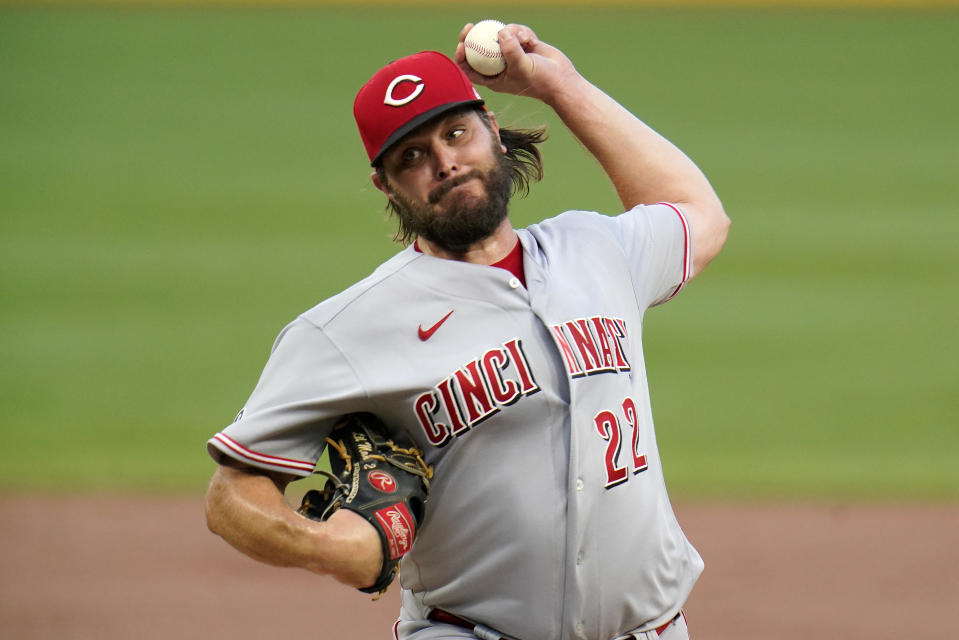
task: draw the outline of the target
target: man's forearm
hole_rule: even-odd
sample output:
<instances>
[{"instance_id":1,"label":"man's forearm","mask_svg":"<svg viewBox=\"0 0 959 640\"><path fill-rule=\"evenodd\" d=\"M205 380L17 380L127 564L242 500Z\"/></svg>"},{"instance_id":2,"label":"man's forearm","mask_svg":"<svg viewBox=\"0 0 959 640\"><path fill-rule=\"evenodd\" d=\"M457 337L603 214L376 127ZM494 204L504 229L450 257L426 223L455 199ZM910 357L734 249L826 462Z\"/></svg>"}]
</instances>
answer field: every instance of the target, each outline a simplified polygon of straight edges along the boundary
<instances>
[{"instance_id":1,"label":"man's forearm","mask_svg":"<svg viewBox=\"0 0 959 640\"><path fill-rule=\"evenodd\" d=\"M287 505L283 492L286 483L259 473L221 466L214 475L207 493L206 510L208 527L238 550L259 561L276 566L304 568L319 574L329 575L340 581L355 587L364 587L374 583L381 566L380 543L375 531L362 517L347 511L338 512L326 522L318 522L302 517Z\"/></svg>"},{"instance_id":2,"label":"man's forearm","mask_svg":"<svg viewBox=\"0 0 959 640\"><path fill-rule=\"evenodd\" d=\"M606 94L577 74L561 91L551 94L546 100L569 129L598 160L614 186L626 211L638 204L650 204L663 201L680 204L692 228L694 247L694 274L700 273L724 245L730 222L718 197L706 177L686 154Z\"/></svg>"},{"instance_id":3,"label":"man's forearm","mask_svg":"<svg viewBox=\"0 0 959 640\"><path fill-rule=\"evenodd\" d=\"M468 71L462 41L469 29L467 25L461 33L455 56L473 81L496 90L541 100L552 108L568 128L597 159L613 184L625 208L665 201L680 204L692 228L694 273L699 273L719 251L725 242L729 221L718 197L702 172L684 153L601 90L586 80L560 50L539 40L530 28L520 25L509 25L499 32L499 40L507 65L506 71L490 79Z\"/></svg>"},{"instance_id":4,"label":"man's forearm","mask_svg":"<svg viewBox=\"0 0 959 640\"><path fill-rule=\"evenodd\" d=\"M624 207L628 209L638 204L665 201L681 203L695 203L700 206L719 206L719 201L705 176L683 152L605 93L577 73L562 89L545 99L570 130L600 163L615 187Z\"/></svg>"}]
</instances>

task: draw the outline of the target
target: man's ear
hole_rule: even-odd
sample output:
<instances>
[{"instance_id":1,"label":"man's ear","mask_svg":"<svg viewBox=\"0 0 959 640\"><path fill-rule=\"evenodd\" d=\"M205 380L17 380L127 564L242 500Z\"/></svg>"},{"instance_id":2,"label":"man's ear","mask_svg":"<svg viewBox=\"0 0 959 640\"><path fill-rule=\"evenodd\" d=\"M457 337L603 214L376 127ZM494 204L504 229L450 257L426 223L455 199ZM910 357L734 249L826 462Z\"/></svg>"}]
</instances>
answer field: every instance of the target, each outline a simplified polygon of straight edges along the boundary
<instances>
[{"instance_id":1,"label":"man's ear","mask_svg":"<svg viewBox=\"0 0 959 640\"><path fill-rule=\"evenodd\" d=\"M384 180L381 177L377 171L374 171L371 175L371 179L375 187L382 192L388 196L390 195L390 191L388 186Z\"/></svg>"}]
</instances>

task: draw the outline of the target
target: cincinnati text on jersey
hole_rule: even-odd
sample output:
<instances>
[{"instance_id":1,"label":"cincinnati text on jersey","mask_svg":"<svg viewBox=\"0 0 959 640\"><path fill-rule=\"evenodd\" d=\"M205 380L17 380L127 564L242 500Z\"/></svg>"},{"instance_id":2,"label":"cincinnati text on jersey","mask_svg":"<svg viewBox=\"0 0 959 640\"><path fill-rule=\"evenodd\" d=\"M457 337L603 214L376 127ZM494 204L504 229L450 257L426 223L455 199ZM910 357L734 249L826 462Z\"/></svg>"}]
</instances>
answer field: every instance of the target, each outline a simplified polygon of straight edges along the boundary
<instances>
[{"instance_id":1,"label":"cincinnati text on jersey","mask_svg":"<svg viewBox=\"0 0 959 640\"><path fill-rule=\"evenodd\" d=\"M462 366L415 400L413 411L429 442L438 447L446 446L451 439L464 433L509 405L540 390L519 339L513 339ZM550 334L564 361L569 377L574 378L595 374L630 371L630 366L623 343L627 338L626 322L621 319L596 316L591 318L572 320L550 326Z\"/></svg>"}]
</instances>

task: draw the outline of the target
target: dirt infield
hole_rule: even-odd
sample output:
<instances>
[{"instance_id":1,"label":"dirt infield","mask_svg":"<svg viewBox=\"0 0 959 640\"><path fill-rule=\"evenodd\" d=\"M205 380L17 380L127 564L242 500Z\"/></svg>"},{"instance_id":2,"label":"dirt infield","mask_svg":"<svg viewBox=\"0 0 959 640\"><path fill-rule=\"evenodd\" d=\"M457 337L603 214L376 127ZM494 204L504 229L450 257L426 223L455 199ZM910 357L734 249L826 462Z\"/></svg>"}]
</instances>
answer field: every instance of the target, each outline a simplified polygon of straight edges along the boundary
<instances>
[{"instance_id":1,"label":"dirt infield","mask_svg":"<svg viewBox=\"0 0 959 640\"><path fill-rule=\"evenodd\" d=\"M291 637L325 639L388 639L399 601L394 588L380 602L303 571L268 567L243 557L205 529L200 498L56 498L0 495L0 639L254 639ZM959 624L951 613L959 599L959 506L779 505L752 506L711 504L678 506L680 522L706 559L707 569L685 609L694 640L944 638L959 638Z\"/></svg>"}]
</instances>

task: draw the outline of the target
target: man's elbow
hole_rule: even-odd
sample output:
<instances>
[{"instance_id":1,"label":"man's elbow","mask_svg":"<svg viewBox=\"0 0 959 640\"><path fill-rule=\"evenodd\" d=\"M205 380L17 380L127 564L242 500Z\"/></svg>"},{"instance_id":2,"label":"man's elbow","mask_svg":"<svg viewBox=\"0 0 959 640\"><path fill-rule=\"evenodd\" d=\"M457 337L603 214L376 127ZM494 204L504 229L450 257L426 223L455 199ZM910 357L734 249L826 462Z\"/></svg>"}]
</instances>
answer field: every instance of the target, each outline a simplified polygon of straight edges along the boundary
<instances>
[{"instance_id":1,"label":"man's elbow","mask_svg":"<svg viewBox=\"0 0 959 640\"><path fill-rule=\"evenodd\" d=\"M719 254L726 242L731 224L731 220L720 202L717 198L710 206L697 210L697 217L693 220L694 256L694 275L701 273L710 262Z\"/></svg>"},{"instance_id":2,"label":"man's elbow","mask_svg":"<svg viewBox=\"0 0 959 640\"><path fill-rule=\"evenodd\" d=\"M212 533L222 536L223 519L225 499L223 482L218 471L213 477L207 490L205 498L205 515L207 527Z\"/></svg>"},{"instance_id":3,"label":"man's elbow","mask_svg":"<svg viewBox=\"0 0 959 640\"><path fill-rule=\"evenodd\" d=\"M725 244L731 225L731 220L721 203L718 203L716 211L714 213L717 239L716 240L718 245L716 251L717 254Z\"/></svg>"}]
</instances>

